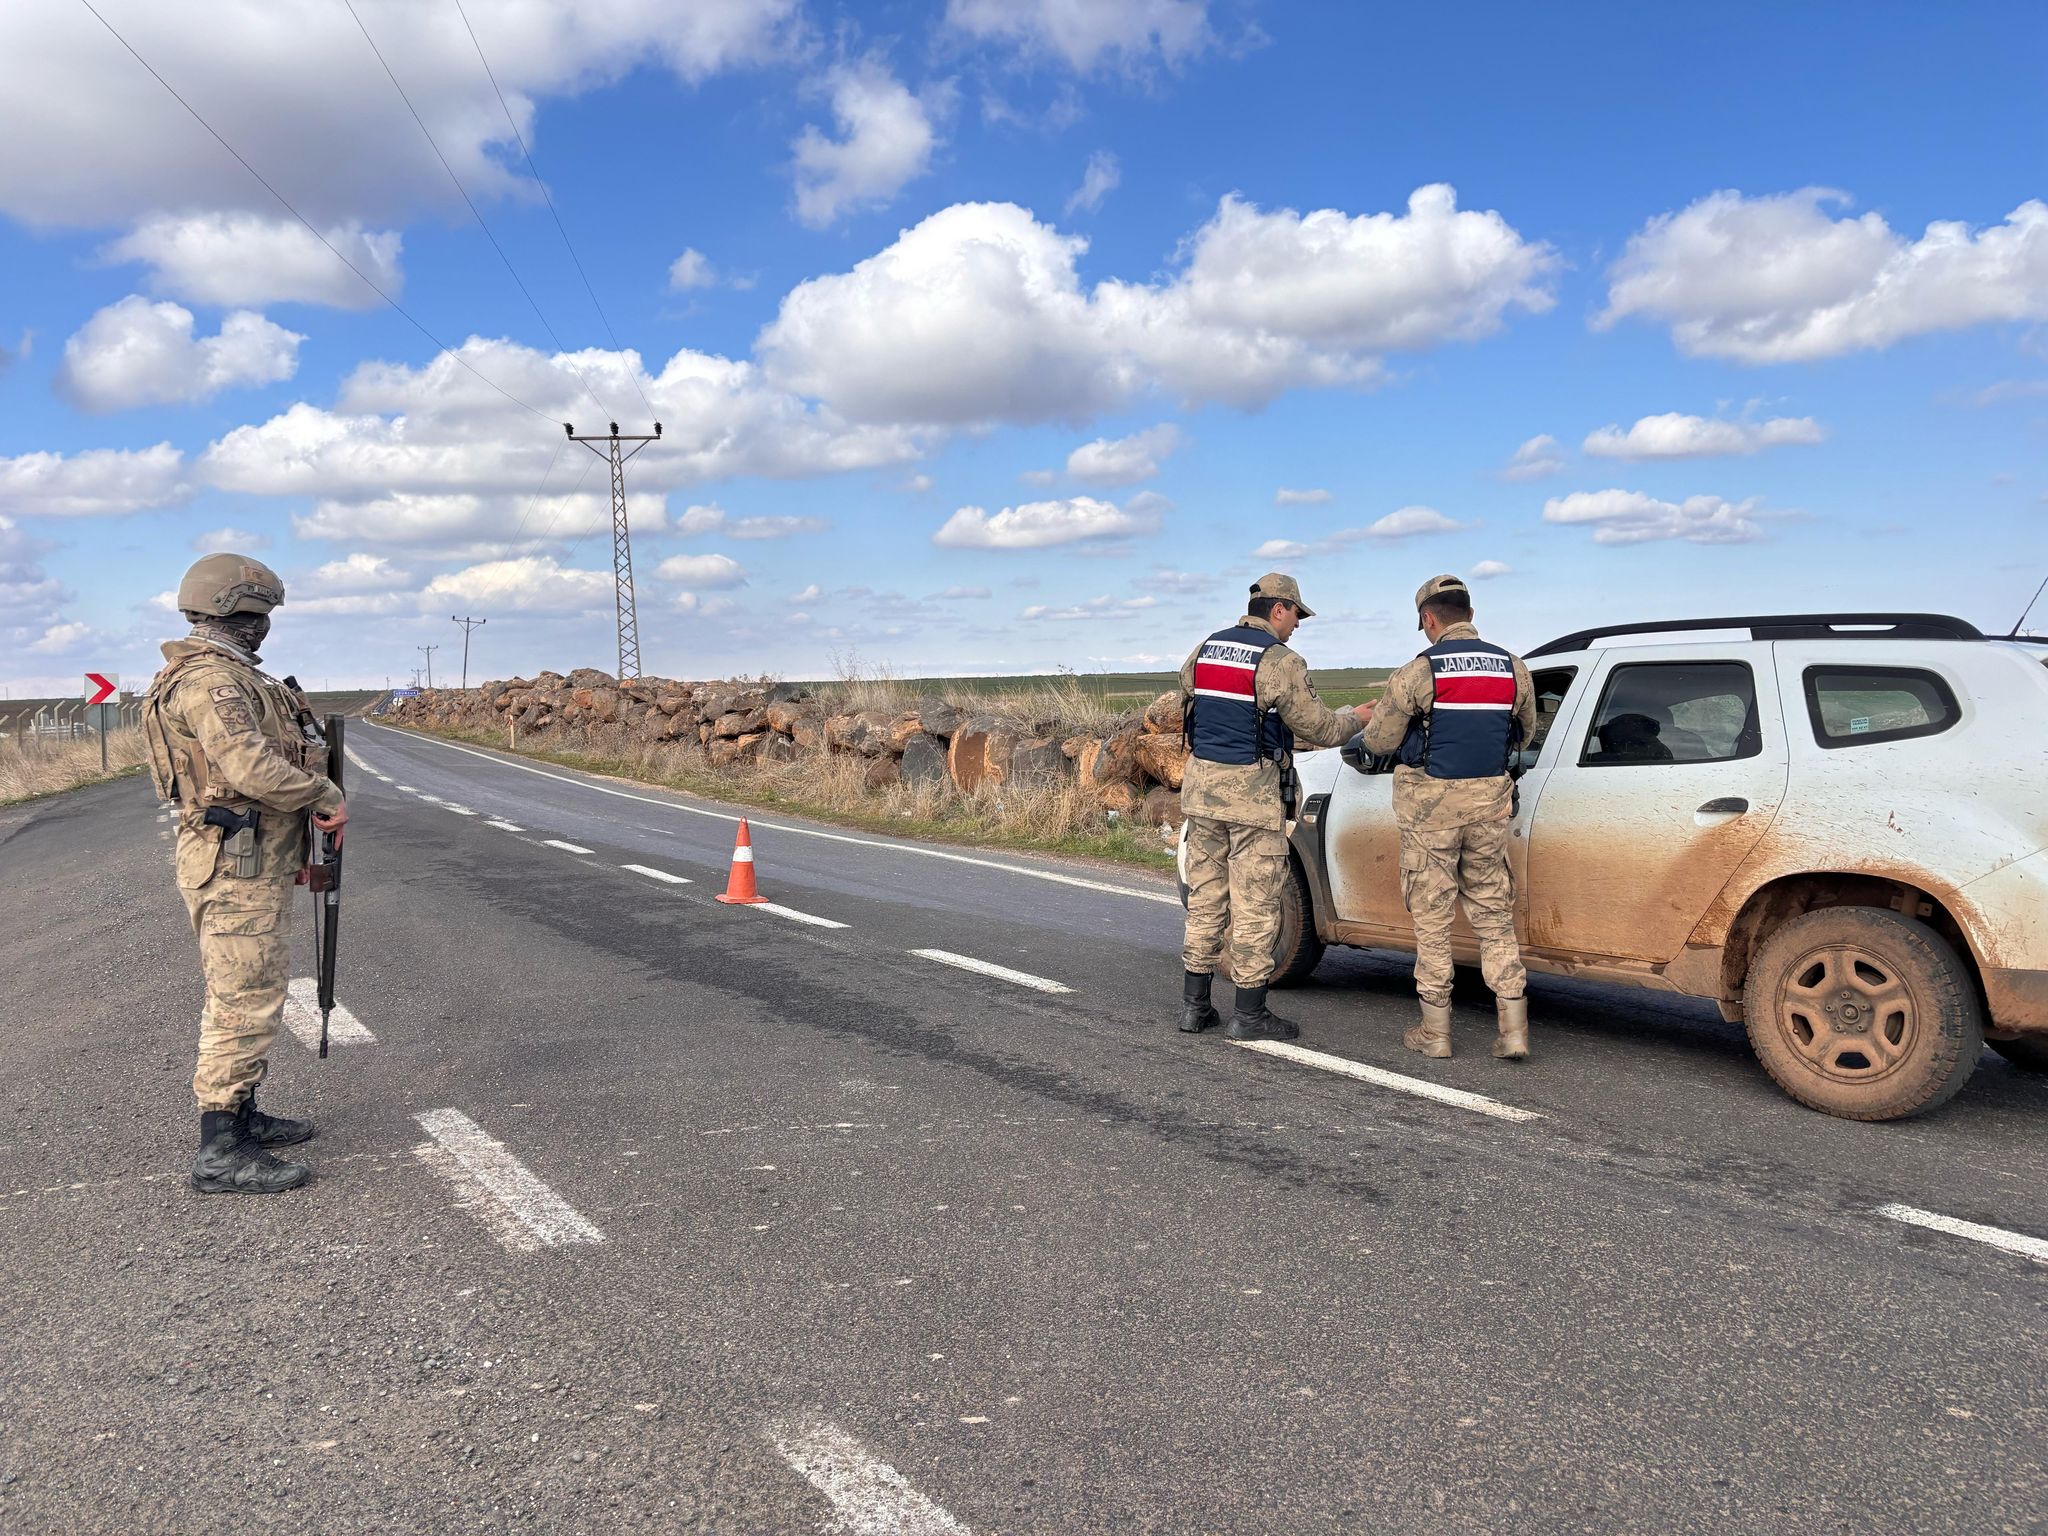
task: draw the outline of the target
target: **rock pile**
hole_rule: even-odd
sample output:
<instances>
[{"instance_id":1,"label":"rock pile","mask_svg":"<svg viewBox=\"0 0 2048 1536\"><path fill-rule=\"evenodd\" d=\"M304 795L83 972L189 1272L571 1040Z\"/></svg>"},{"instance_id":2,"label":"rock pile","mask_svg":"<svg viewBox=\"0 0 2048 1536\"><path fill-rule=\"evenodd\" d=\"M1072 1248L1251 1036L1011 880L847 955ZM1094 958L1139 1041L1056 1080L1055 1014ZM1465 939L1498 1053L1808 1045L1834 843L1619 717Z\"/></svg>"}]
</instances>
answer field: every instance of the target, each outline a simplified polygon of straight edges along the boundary
<instances>
[{"instance_id":1,"label":"rock pile","mask_svg":"<svg viewBox=\"0 0 2048 1536\"><path fill-rule=\"evenodd\" d=\"M1107 734L1062 734L1059 721L966 709L936 697L921 697L905 708L846 710L799 684L695 683L652 677L621 681L587 668L487 683L470 690L430 690L396 701L387 717L395 724L506 735L509 744L616 755L666 743L697 752L711 769L793 762L808 754L849 755L868 760L864 782L876 792L894 785L947 785L964 795L1003 785L1051 786L1071 783L1103 809L1158 825L1180 821L1178 791L1187 754L1177 694L1169 692Z\"/></svg>"}]
</instances>

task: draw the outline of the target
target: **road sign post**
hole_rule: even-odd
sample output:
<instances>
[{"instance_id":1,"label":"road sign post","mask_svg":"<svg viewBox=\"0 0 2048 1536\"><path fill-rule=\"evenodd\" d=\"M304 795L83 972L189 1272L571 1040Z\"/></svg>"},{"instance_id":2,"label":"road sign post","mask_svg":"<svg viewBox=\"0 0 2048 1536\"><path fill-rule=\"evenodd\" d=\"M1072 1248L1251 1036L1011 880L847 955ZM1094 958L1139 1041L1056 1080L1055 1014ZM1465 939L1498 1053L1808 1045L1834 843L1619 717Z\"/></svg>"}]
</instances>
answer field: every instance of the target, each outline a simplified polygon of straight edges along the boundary
<instances>
[{"instance_id":1,"label":"road sign post","mask_svg":"<svg viewBox=\"0 0 2048 1536\"><path fill-rule=\"evenodd\" d=\"M102 774L109 772L107 744L107 726L110 709L118 709L118 705L110 706L107 702L118 690L118 674L89 672L85 676L84 703L93 708L96 732L98 732Z\"/></svg>"}]
</instances>

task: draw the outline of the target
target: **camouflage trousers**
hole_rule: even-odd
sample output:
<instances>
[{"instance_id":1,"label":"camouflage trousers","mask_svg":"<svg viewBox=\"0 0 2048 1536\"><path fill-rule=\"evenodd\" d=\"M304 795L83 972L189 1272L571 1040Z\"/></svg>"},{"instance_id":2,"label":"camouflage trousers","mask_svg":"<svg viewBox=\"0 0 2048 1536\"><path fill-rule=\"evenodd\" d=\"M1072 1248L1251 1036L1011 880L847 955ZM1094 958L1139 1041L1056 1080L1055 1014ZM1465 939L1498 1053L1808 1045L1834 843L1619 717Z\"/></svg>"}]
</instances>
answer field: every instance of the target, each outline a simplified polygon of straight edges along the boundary
<instances>
[{"instance_id":1,"label":"camouflage trousers","mask_svg":"<svg viewBox=\"0 0 2048 1536\"><path fill-rule=\"evenodd\" d=\"M1186 865L1188 900L1183 957L1186 971L1204 974L1214 973L1228 939L1231 977L1240 988L1265 986L1272 972L1280 919L1279 901L1287 872L1287 841L1278 828L1256 828L1194 815L1187 818Z\"/></svg>"},{"instance_id":2,"label":"camouflage trousers","mask_svg":"<svg viewBox=\"0 0 2048 1536\"><path fill-rule=\"evenodd\" d=\"M199 946L205 989L194 1092L201 1111L234 1109L253 1092L265 1074L268 1054L276 1038L285 1006L290 968L287 919L294 886L274 880L234 880L222 874L198 889L182 890Z\"/></svg>"},{"instance_id":3,"label":"camouflage trousers","mask_svg":"<svg viewBox=\"0 0 2048 1536\"><path fill-rule=\"evenodd\" d=\"M1479 942L1483 978L1498 997L1517 998L1524 994L1527 979L1514 929L1514 883L1507 853L1510 824L1503 820L1443 828L1402 828L1400 834L1402 895L1413 924L1416 942L1415 981L1422 1002L1448 1004L1454 975L1451 936L1458 901L1462 896L1466 917Z\"/></svg>"}]
</instances>

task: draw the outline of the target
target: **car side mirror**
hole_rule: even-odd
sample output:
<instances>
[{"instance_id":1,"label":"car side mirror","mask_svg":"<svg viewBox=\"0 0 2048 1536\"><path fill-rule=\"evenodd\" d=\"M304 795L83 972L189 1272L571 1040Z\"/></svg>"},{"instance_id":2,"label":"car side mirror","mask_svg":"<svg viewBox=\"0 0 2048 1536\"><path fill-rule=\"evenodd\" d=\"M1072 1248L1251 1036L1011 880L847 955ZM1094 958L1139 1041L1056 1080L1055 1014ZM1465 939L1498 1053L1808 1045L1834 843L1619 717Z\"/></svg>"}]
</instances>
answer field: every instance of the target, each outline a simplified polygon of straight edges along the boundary
<instances>
[{"instance_id":1,"label":"car side mirror","mask_svg":"<svg viewBox=\"0 0 2048 1536\"><path fill-rule=\"evenodd\" d=\"M1392 755L1375 755L1365 749L1362 732L1345 742L1340 750L1341 759L1361 775L1376 775L1391 772L1396 760Z\"/></svg>"}]
</instances>

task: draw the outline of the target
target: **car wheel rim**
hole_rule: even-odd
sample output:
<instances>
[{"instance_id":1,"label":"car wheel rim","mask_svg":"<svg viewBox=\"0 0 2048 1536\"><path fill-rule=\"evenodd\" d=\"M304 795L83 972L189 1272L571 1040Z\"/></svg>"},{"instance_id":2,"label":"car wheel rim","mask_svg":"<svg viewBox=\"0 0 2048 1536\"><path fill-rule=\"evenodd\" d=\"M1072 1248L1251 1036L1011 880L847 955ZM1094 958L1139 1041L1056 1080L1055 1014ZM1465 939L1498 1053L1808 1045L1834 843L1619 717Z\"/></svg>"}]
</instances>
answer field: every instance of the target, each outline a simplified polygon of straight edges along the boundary
<instances>
[{"instance_id":1,"label":"car wheel rim","mask_svg":"<svg viewBox=\"0 0 2048 1536\"><path fill-rule=\"evenodd\" d=\"M1795 963L1781 989L1776 1019L1782 1039L1807 1068L1830 1081L1847 1084L1869 1083L1888 1076L1911 1058L1919 1042L1919 1012L1907 984L1890 961L1858 945L1836 945L1810 951Z\"/></svg>"}]
</instances>

